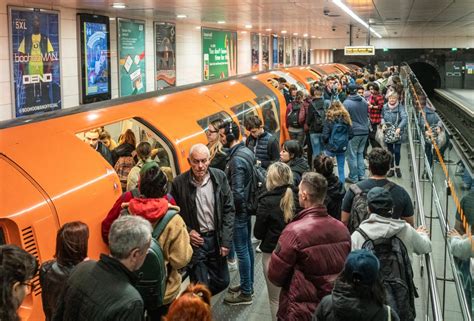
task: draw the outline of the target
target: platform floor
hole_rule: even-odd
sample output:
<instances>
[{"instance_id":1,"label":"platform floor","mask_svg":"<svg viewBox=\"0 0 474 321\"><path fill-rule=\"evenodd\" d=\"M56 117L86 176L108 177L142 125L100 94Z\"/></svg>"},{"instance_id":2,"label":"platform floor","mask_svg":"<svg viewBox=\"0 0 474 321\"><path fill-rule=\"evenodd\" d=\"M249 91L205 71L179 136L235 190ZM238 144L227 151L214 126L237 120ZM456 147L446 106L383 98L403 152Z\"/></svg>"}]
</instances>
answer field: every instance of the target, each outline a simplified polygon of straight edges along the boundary
<instances>
[{"instance_id":1,"label":"platform floor","mask_svg":"<svg viewBox=\"0 0 474 321\"><path fill-rule=\"evenodd\" d=\"M467 110L474 114L474 89L435 89L435 92L445 97L457 105L464 107Z\"/></svg>"},{"instance_id":2,"label":"platform floor","mask_svg":"<svg viewBox=\"0 0 474 321\"><path fill-rule=\"evenodd\" d=\"M255 257L255 283L254 287L255 295L253 304L246 306L228 306L223 303L224 293L213 298L213 307L212 308L214 320L251 321L271 321L266 285L262 270L261 255L257 253ZM426 277L422 274L427 272L423 267L424 263L424 258L414 255L413 260L413 267L415 278L415 282L420 296L415 302L417 309L417 316L416 320L425 320L424 316L427 308L428 294ZM446 291L445 310L444 320L449 321L461 321L462 317L457 299L456 291L453 283L447 282L445 288L440 280L438 286L441 298L441 302L443 302L443 291ZM439 224L435 218L432 223L433 256L437 277L444 277L444 243ZM408 168L407 145L403 145L401 165L402 169L403 177L392 179L397 183L406 188L410 195L414 195L411 189L410 175L412 175ZM439 165L435 163L435 180L438 186L442 186L443 179L441 173ZM426 197L424 207L427 215L436 214L431 212L431 201ZM449 223L454 225L454 213L453 204L449 204L450 211L449 218ZM231 272L231 284L238 284L238 272ZM429 184L424 184L422 187L426 196L431 195L431 188L428 187ZM452 272L448 263L446 270L446 278L452 279ZM447 152L447 158L452 157L456 161L454 153L451 155ZM454 178L454 163L448 167L452 168ZM346 174L349 171L346 165Z\"/></svg>"}]
</instances>

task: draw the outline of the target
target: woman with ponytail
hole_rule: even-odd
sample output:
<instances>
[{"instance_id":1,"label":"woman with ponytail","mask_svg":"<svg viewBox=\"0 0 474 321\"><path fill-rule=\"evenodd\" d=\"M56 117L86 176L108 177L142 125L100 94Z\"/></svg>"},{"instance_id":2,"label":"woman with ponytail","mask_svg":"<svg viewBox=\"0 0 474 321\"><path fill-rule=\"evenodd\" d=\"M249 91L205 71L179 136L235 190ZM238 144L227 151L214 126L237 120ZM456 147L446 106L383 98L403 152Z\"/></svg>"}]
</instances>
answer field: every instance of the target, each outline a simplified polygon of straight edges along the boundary
<instances>
[{"instance_id":1,"label":"woman with ponytail","mask_svg":"<svg viewBox=\"0 0 474 321\"><path fill-rule=\"evenodd\" d=\"M268 266L272 253L276 246L280 235L285 226L291 221L295 213L295 209L298 205L296 188L293 187L293 174L291 168L283 162L277 162L270 165L267 172L267 176L266 185L267 191L259 197L254 233L257 239L262 240L260 247L262 251L262 263L268 291L272 320L276 320L276 316L278 308L280 289L268 280Z\"/></svg>"}]
</instances>

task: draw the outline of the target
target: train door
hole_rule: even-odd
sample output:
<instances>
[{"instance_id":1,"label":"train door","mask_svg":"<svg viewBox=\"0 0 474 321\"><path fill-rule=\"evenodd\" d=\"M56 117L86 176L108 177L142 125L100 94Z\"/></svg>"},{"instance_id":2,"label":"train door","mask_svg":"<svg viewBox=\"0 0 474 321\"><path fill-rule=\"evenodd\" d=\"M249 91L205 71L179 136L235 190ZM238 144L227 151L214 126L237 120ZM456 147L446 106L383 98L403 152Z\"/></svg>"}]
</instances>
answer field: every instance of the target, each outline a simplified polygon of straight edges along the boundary
<instances>
[{"instance_id":1,"label":"train door","mask_svg":"<svg viewBox=\"0 0 474 321\"><path fill-rule=\"evenodd\" d=\"M263 120L265 131L270 133L276 137L280 137L280 119L279 112L277 109L276 98L268 95L264 95L266 96L261 96L256 98L255 100L260 107L262 112Z\"/></svg>"}]
</instances>

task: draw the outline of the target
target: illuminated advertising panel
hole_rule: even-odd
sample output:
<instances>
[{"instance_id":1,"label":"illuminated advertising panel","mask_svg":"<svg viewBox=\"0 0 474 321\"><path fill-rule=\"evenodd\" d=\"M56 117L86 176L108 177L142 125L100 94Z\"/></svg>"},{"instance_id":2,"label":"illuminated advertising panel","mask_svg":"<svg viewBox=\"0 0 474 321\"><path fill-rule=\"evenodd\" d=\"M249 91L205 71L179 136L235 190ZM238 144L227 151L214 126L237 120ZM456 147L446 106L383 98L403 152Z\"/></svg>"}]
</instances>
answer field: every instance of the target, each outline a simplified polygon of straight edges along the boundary
<instances>
[{"instance_id":1,"label":"illuminated advertising panel","mask_svg":"<svg viewBox=\"0 0 474 321\"><path fill-rule=\"evenodd\" d=\"M176 86L176 28L174 23L159 23L155 23L155 50L156 72L156 83L157 89L161 89L172 86Z\"/></svg>"},{"instance_id":2,"label":"illuminated advertising panel","mask_svg":"<svg viewBox=\"0 0 474 321\"><path fill-rule=\"evenodd\" d=\"M252 33L251 36L251 57L252 61L251 70L253 72L258 72L259 70L259 34L257 33Z\"/></svg>"},{"instance_id":3,"label":"illuminated advertising panel","mask_svg":"<svg viewBox=\"0 0 474 321\"><path fill-rule=\"evenodd\" d=\"M202 28L202 35L203 61L203 80L205 81L217 79L224 79L237 74L237 33L232 31L227 31L212 29L208 29Z\"/></svg>"}]
</instances>

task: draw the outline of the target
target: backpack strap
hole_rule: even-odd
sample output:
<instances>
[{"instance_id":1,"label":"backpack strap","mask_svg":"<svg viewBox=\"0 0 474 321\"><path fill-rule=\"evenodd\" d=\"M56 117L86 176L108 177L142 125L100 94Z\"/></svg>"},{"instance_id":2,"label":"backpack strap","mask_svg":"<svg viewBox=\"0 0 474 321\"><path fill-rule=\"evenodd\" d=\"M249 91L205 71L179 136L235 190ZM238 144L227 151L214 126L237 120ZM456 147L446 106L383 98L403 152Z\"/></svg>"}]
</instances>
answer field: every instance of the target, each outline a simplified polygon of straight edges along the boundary
<instances>
[{"instance_id":1,"label":"backpack strap","mask_svg":"<svg viewBox=\"0 0 474 321\"><path fill-rule=\"evenodd\" d=\"M354 196L360 195L363 191L362 190L359 186L356 185L358 184L353 184L349 186L349 188L354 194Z\"/></svg>"},{"instance_id":2,"label":"backpack strap","mask_svg":"<svg viewBox=\"0 0 474 321\"><path fill-rule=\"evenodd\" d=\"M386 320L391 321L392 317L391 319L391 308L388 304L387 307L388 319Z\"/></svg>"},{"instance_id":3,"label":"backpack strap","mask_svg":"<svg viewBox=\"0 0 474 321\"><path fill-rule=\"evenodd\" d=\"M369 240L373 241L372 240L359 226L356 230L358 232L362 235L365 240Z\"/></svg>"},{"instance_id":4,"label":"backpack strap","mask_svg":"<svg viewBox=\"0 0 474 321\"><path fill-rule=\"evenodd\" d=\"M157 240L160 236L167 225L170 221L178 212L176 209L170 208L165 215L154 228L152 234L153 238Z\"/></svg>"},{"instance_id":5,"label":"backpack strap","mask_svg":"<svg viewBox=\"0 0 474 321\"><path fill-rule=\"evenodd\" d=\"M390 181L388 181L383 187L385 190L390 191L391 191L392 188L396 186L396 184L394 182Z\"/></svg>"}]
</instances>

